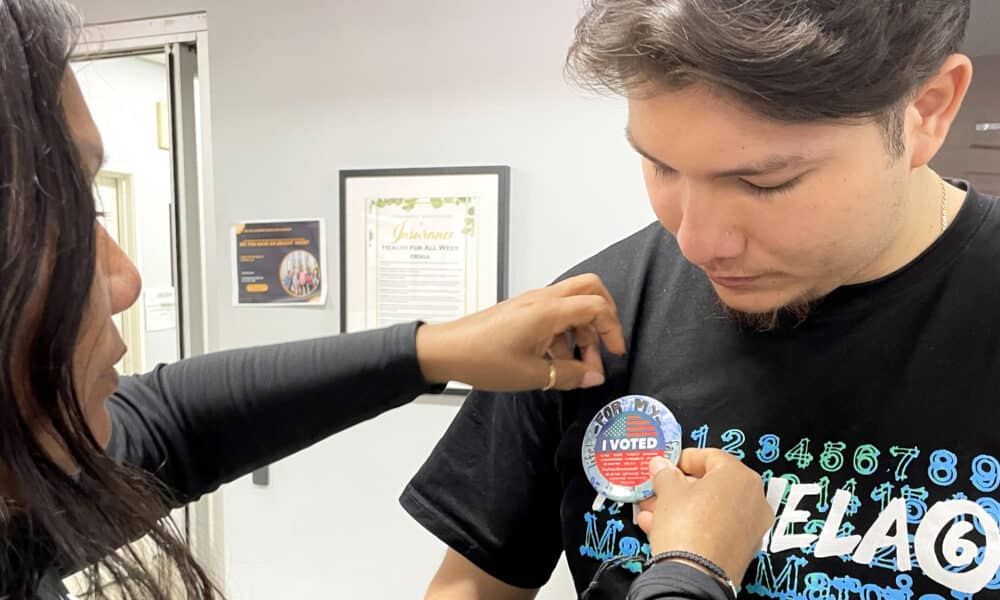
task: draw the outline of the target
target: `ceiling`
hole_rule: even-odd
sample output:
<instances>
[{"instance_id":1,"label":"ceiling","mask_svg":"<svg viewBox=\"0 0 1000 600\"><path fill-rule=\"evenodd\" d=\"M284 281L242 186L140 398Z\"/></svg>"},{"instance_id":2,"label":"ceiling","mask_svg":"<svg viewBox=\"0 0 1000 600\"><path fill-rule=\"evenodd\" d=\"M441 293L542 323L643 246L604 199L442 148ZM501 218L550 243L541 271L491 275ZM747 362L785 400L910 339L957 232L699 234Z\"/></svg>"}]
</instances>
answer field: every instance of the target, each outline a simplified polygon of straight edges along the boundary
<instances>
[{"instance_id":1,"label":"ceiling","mask_svg":"<svg viewBox=\"0 0 1000 600\"><path fill-rule=\"evenodd\" d=\"M1000 54L1000 0L972 0L972 16L968 30L965 51L972 56L978 56Z\"/></svg>"}]
</instances>

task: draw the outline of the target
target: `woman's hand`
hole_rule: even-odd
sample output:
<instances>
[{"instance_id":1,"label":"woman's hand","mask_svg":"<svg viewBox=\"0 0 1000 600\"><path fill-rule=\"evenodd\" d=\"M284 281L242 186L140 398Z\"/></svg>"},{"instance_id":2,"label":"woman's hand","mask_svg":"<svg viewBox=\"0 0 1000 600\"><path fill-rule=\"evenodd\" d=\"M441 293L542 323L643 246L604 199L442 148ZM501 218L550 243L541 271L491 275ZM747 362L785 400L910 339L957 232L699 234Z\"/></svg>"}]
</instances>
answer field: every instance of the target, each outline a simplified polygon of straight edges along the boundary
<instances>
[{"instance_id":1,"label":"woman's hand","mask_svg":"<svg viewBox=\"0 0 1000 600\"><path fill-rule=\"evenodd\" d=\"M752 559L760 551L764 534L774 523L775 513L766 500L760 476L737 459L724 451L711 449L688 449L683 452L678 467L661 458L654 458L650 467L657 496L644 502L637 523L647 533L653 554L671 551L686 551L706 558L720 566L737 586L741 582Z\"/></svg>"},{"instance_id":2,"label":"woman's hand","mask_svg":"<svg viewBox=\"0 0 1000 600\"><path fill-rule=\"evenodd\" d=\"M551 363L556 375L553 388L563 390L601 385L605 379L600 353L601 340L612 353L625 353L625 342L613 299L597 275L580 275L546 288L526 293L485 310L448 323L421 326L417 334L417 354L424 377L430 383L460 381L480 389L495 391L518 391L543 388L549 385ZM582 360L574 359L574 347L580 349Z\"/></svg>"}]
</instances>

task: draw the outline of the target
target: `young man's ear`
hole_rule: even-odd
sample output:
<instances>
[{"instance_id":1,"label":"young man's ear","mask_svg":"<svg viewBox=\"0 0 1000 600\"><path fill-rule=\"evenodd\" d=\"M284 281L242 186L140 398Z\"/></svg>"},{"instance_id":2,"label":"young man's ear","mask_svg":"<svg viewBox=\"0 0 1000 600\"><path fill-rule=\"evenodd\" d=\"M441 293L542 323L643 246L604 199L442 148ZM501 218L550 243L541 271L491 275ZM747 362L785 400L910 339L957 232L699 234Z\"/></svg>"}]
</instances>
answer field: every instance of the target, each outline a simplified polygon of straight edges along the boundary
<instances>
[{"instance_id":1,"label":"young man's ear","mask_svg":"<svg viewBox=\"0 0 1000 600\"><path fill-rule=\"evenodd\" d=\"M939 71L922 86L913 102L908 106L907 121L912 151L911 160L911 169L927 165L942 146L960 110L971 83L973 72L972 62L966 55L956 54L946 59Z\"/></svg>"}]
</instances>

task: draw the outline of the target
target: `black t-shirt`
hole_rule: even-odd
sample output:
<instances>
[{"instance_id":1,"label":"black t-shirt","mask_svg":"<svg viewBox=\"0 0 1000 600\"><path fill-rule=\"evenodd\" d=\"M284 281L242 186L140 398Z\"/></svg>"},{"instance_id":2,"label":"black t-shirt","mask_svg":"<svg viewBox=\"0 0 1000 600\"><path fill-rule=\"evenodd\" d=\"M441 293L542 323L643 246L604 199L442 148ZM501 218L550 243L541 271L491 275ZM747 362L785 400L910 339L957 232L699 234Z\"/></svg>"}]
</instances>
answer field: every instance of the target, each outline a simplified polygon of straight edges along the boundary
<instances>
[{"instance_id":1,"label":"black t-shirt","mask_svg":"<svg viewBox=\"0 0 1000 600\"><path fill-rule=\"evenodd\" d=\"M626 357L604 356L609 381L601 388L570 393L474 394L401 498L404 507L432 533L491 575L515 586L534 588L546 583L561 551L565 551L578 590L584 589L603 560L650 551L627 506L591 510L595 495L581 467L581 443L586 425L603 406L626 393L657 397L674 412L684 429L684 446L723 447L760 472L780 503L778 523L768 546L750 565L740 597L932 600L1000 596L1000 501L1000 435L995 418L1000 410L1000 207L997 200L971 192L951 227L927 251L903 269L874 282L840 288L823 300L800 326L767 333L748 331L720 314L717 297L703 273L684 260L673 237L655 224L597 255L572 271L599 273L616 299L629 343ZM603 598L623 598L640 565L632 562L602 577Z\"/></svg>"}]
</instances>

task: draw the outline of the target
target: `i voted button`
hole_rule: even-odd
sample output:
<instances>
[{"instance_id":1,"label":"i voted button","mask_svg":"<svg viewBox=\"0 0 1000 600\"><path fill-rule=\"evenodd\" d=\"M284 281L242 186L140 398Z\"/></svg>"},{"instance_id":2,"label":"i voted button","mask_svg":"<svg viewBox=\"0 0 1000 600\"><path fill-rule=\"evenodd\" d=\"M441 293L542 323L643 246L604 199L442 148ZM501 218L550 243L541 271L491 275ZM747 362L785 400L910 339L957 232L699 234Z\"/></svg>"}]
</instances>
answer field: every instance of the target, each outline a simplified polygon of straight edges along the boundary
<instances>
[{"instance_id":1,"label":"i voted button","mask_svg":"<svg viewBox=\"0 0 1000 600\"><path fill-rule=\"evenodd\" d=\"M629 395L613 401L596 414L587 428L582 445L582 461L588 480L600 496L620 503L635 503L650 497L654 494L648 466L652 458L660 455L675 464L679 459L682 445L681 426L668 408L656 399L640 395Z\"/></svg>"}]
</instances>

